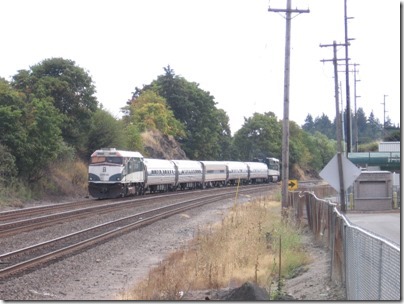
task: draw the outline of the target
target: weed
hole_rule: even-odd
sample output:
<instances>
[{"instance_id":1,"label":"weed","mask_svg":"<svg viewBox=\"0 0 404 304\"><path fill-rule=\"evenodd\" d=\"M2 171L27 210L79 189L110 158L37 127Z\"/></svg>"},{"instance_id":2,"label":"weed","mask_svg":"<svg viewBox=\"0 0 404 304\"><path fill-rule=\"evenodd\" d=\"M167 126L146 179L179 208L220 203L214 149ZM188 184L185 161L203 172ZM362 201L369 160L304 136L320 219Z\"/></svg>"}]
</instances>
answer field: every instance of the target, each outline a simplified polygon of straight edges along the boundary
<instances>
[{"instance_id":1,"label":"weed","mask_svg":"<svg viewBox=\"0 0 404 304\"><path fill-rule=\"evenodd\" d=\"M249 281L253 281L269 290L275 279L279 278L279 270L277 266L281 265L281 274L277 290L273 292L275 297L282 294L282 279L294 273L296 269L308 262L306 254L301 248L298 232L290 222L284 224L281 219L280 201L272 201L267 198L262 198L249 203L233 206L227 216L217 223L203 228L199 227L194 239L188 243L186 247L171 255L156 268L150 271L148 279L141 282L130 291L124 298L134 300L178 300L181 293L188 290L224 288ZM279 260L279 241L282 237L281 264Z\"/></svg>"}]
</instances>

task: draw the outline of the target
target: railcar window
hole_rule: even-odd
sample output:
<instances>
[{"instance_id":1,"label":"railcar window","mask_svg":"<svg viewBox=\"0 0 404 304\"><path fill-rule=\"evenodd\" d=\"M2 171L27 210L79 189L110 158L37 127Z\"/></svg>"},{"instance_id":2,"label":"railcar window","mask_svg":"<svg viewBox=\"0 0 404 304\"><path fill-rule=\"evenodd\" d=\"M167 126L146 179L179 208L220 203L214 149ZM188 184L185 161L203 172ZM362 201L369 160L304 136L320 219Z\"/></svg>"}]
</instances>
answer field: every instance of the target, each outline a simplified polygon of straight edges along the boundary
<instances>
[{"instance_id":1,"label":"railcar window","mask_svg":"<svg viewBox=\"0 0 404 304\"><path fill-rule=\"evenodd\" d=\"M103 163L109 163L122 164L123 162L122 158L120 157L111 157L99 156L95 156L91 158L91 162L92 164Z\"/></svg>"},{"instance_id":2,"label":"railcar window","mask_svg":"<svg viewBox=\"0 0 404 304\"><path fill-rule=\"evenodd\" d=\"M143 171L143 163L140 158L135 158L133 159L134 165L134 169L135 173L137 171Z\"/></svg>"}]
</instances>

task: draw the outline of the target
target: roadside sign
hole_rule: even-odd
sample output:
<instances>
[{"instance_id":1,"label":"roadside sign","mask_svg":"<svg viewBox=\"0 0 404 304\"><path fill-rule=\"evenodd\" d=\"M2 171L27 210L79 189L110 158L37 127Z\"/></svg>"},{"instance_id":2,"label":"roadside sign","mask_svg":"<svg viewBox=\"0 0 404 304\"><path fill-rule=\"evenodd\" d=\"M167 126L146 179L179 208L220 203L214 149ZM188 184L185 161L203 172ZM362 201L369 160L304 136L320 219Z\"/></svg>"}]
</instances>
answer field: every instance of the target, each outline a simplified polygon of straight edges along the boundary
<instances>
[{"instance_id":1,"label":"roadside sign","mask_svg":"<svg viewBox=\"0 0 404 304\"><path fill-rule=\"evenodd\" d=\"M298 181L296 180L289 180L288 183L288 190L290 191L297 190L298 188Z\"/></svg>"},{"instance_id":2,"label":"roadside sign","mask_svg":"<svg viewBox=\"0 0 404 304\"><path fill-rule=\"evenodd\" d=\"M340 191L340 187L338 171L338 158L336 154L323 169L319 174L322 178L328 182L339 194ZM345 192L353 183L359 176L361 174L361 170L355 166L352 162L343 155L341 155L342 160L343 174L344 188Z\"/></svg>"}]
</instances>

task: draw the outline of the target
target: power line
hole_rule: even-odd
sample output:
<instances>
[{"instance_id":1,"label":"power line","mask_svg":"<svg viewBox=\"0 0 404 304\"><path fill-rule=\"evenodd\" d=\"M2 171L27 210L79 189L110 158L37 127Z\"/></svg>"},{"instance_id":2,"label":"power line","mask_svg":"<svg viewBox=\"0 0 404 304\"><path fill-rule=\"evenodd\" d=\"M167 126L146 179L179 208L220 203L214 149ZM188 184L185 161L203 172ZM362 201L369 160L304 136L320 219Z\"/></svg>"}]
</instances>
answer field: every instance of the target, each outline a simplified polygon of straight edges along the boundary
<instances>
[{"instance_id":1,"label":"power line","mask_svg":"<svg viewBox=\"0 0 404 304\"><path fill-rule=\"evenodd\" d=\"M285 49L285 57L284 80L284 108L282 140L282 214L285 215L284 209L288 207L288 191L289 169L289 98L290 76L290 50L291 28L291 17L292 13L307 13L311 12L307 9L308 10L291 9L291 0L287 0L287 5L286 9L274 9L268 8L269 12L286 12L286 26Z\"/></svg>"},{"instance_id":2,"label":"power line","mask_svg":"<svg viewBox=\"0 0 404 304\"><path fill-rule=\"evenodd\" d=\"M336 115L336 124L337 150L338 172L340 189L339 189L341 209L342 213L346 211L345 198L345 190L344 184L342 158L342 128L341 113L339 109L339 95L338 78L337 61L346 59L337 59L337 49L336 51L337 46L343 45L345 44L338 44L334 41L332 45L330 44L325 45L320 43L320 47L328 47L333 46L333 59L326 60L322 60L322 62L331 61L333 62L334 70L335 97Z\"/></svg>"}]
</instances>

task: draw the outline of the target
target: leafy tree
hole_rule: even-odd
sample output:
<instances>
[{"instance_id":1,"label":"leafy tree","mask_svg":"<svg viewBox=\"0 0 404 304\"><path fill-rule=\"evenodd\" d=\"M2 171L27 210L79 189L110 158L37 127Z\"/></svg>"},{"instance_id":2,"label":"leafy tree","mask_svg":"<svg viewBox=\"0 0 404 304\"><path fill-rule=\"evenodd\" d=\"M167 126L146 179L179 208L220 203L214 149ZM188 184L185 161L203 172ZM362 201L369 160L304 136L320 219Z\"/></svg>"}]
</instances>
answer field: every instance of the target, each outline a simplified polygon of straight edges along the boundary
<instances>
[{"instance_id":1,"label":"leafy tree","mask_svg":"<svg viewBox=\"0 0 404 304\"><path fill-rule=\"evenodd\" d=\"M12 84L14 88L25 94L28 103L35 98L42 99L51 97L54 106L62 116L63 124L61 125L62 135L66 142L81 151L85 151L88 131L91 125L91 118L97 107L97 101L95 95L95 88L91 78L85 70L77 66L74 61L61 58L53 58L44 60L38 64L31 67L30 70L20 70L13 78Z\"/></svg>"},{"instance_id":2,"label":"leafy tree","mask_svg":"<svg viewBox=\"0 0 404 304\"><path fill-rule=\"evenodd\" d=\"M27 105L26 120L27 140L25 144L25 149L24 154L17 159L20 171L31 182L40 179L43 175L48 164L57 158L63 146L63 140L61 136L61 131L60 127L62 119L58 112L53 105L51 99L35 99Z\"/></svg>"},{"instance_id":3,"label":"leafy tree","mask_svg":"<svg viewBox=\"0 0 404 304\"><path fill-rule=\"evenodd\" d=\"M382 126L380 122L377 118L375 118L373 111L370 114L368 119L366 132L365 134L372 140L380 139L382 134Z\"/></svg>"},{"instance_id":4,"label":"leafy tree","mask_svg":"<svg viewBox=\"0 0 404 304\"><path fill-rule=\"evenodd\" d=\"M308 162L308 166L318 171L320 171L325 167L335 154L337 150L336 149L336 141L329 139L327 136L317 131L312 135L305 136L305 146L309 151L310 157L310 161Z\"/></svg>"},{"instance_id":5,"label":"leafy tree","mask_svg":"<svg viewBox=\"0 0 404 304\"><path fill-rule=\"evenodd\" d=\"M125 126L124 130L125 138L125 145L126 149L133 151L139 151L139 152L143 153L144 149L141 136L141 133L135 124L131 123L130 123Z\"/></svg>"},{"instance_id":6,"label":"leafy tree","mask_svg":"<svg viewBox=\"0 0 404 304\"><path fill-rule=\"evenodd\" d=\"M19 175L30 181L38 180L42 175L47 165L57 157L63 144L60 127L62 121L61 116L52 103L51 98L33 98L29 103L25 102L26 99L25 94L15 91L6 81L0 81L0 143L8 148L15 157L15 163L18 169Z\"/></svg>"},{"instance_id":7,"label":"leafy tree","mask_svg":"<svg viewBox=\"0 0 404 304\"><path fill-rule=\"evenodd\" d=\"M358 129L358 133L360 134L364 134L366 132L367 126L367 118L363 109L364 108L360 108L362 107L358 108L356 115Z\"/></svg>"},{"instance_id":8,"label":"leafy tree","mask_svg":"<svg viewBox=\"0 0 404 304\"><path fill-rule=\"evenodd\" d=\"M335 124L334 126L328 117L328 116L323 113L321 117L317 117L314 121L315 130L320 132L327 136L328 138L335 139L336 137L336 133Z\"/></svg>"},{"instance_id":9,"label":"leafy tree","mask_svg":"<svg viewBox=\"0 0 404 304\"><path fill-rule=\"evenodd\" d=\"M289 158L291 164L298 164L302 167L306 167L310 159L309 151L305 144L304 139L304 135L305 131L304 131L294 122L290 120L289 127L289 132L290 136L289 145L289 154L290 160Z\"/></svg>"},{"instance_id":10,"label":"leafy tree","mask_svg":"<svg viewBox=\"0 0 404 304\"><path fill-rule=\"evenodd\" d=\"M390 132L389 133L384 139L384 141L401 141L401 130L399 129L395 130L393 130Z\"/></svg>"},{"instance_id":11,"label":"leafy tree","mask_svg":"<svg viewBox=\"0 0 404 304\"><path fill-rule=\"evenodd\" d=\"M311 114L308 114L305 120L305 122L303 126L302 127L303 130L309 133L313 134L315 131L315 127L313 118Z\"/></svg>"},{"instance_id":12,"label":"leafy tree","mask_svg":"<svg viewBox=\"0 0 404 304\"><path fill-rule=\"evenodd\" d=\"M18 174L18 170L16 164L16 160L15 158L9 149L9 148L1 144L0 145L0 189L2 184L3 185L7 186L11 184L17 175Z\"/></svg>"},{"instance_id":13,"label":"leafy tree","mask_svg":"<svg viewBox=\"0 0 404 304\"><path fill-rule=\"evenodd\" d=\"M217 109L217 117L220 127L218 128L219 132L218 138L219 136L220 154L217 160L230 160L232 155L232 142L231 131L229 125L229 118L225 111L221 109Z\"/></svg>"},{"instance_id":14,"label":"leafy tree","mask_svg":"<svg viewBox=\"0 0 404 304\"><path fill-rule=\"evenodd\" d=\"M245 121L243 125L234 135L233 143L234 159L247 161L256 158L274 157L281 158L281 147L282 129L281 122L278 121L274 113L269 112L264 114L254 113L252 117L248 118L244 118Z\"/></svg>"},{"instance_id":15,"label":"leafy tree","mask_svg":"<svg viewBox=\"0 0 404 304\"><path fill-rule=\"evenodd\" d=\"M358 144L364 144L379 140L383 137L389 137L394 130L399 129L394 127L389 119L387 119L385 128L375 116L372 111L369 117L367 117L362 107L359 107L356 113L356 124L352 125L355 121L351 115L352 130L351 134L351 138L353 138L352 132L355 132L355 128L357 125L358 139ZM313 123L312 118L309 113L302 128L312 134L314 134L317 130L331 139L336 139L335 127L336 125L335 118L333 124L331 124L327 116L323 114L321 117L316 117ZM347 135L347 125L344 123L344 131ZM345 109L344 118L346 117L346 111Z\"/></svg>"},{"instance_id":16,"label":"leafy tree","mask_svg":"<svg viewBox=\"0 0 404 304\"><path fill-rule=\"evenodd\" d=\"M165 75L161 75L149 85L143 87L141 91L152 90L165 99L169 107L173 112L176 119L181 122L184 127L186 132L185 136L175 136L190 159L218 159L221 155L220 136L227 130L223 130L223 120L220 120L220 115L217 110L214 98L210 93L199 88L199 84L187 81L185 78L175 75L174 70L169 66L165 69ZM137 89L133 96L139 95L139 89Z\"/></svg>"},{"instance_id":17,"label":"leafy tree","mask_svg":"<svg viewBox=\"0 0 404 304\"><path fill-rule=\"evenodd\" d=\"M89 151L88 158L92 152L102 147L109 147L124 148L126 145L126 141L123 122L115 118L107 111L103 109L98 109L94 114L92 118L92 124L89 133L89 138L93 139L89 142L88 147Z\"/></svg>"},{"instance_id":18,"label":"leafy tree","mask_svg":"<svg viewBox=\"0 0 404 304\"><path fill-rule=\"evenodd\" d=\"M24 124L25 122L24 118L26 105L23 99L24 95L13 89L8 82L3 79L0 79L0 144L1 144L9 148L13 155L22 155L26 149L25 144L28 135Z\"/></svg>"},{"instance_id":19,"label":"leafy tree","mask_svg":"<svg viewBox=\"0 0 404 304\"><path fill-rule=\"evenodd\" d=\"M136 124L140 131L151 130L159 130L165 135L171 135L177 137L185 137L185 131L181 123L175 118L173 113L167 106L165 99L152 90L145 90L132 100L130 105L128 108L130 117L129 120L135 124Z\"/></svg>"}]
</instances>

